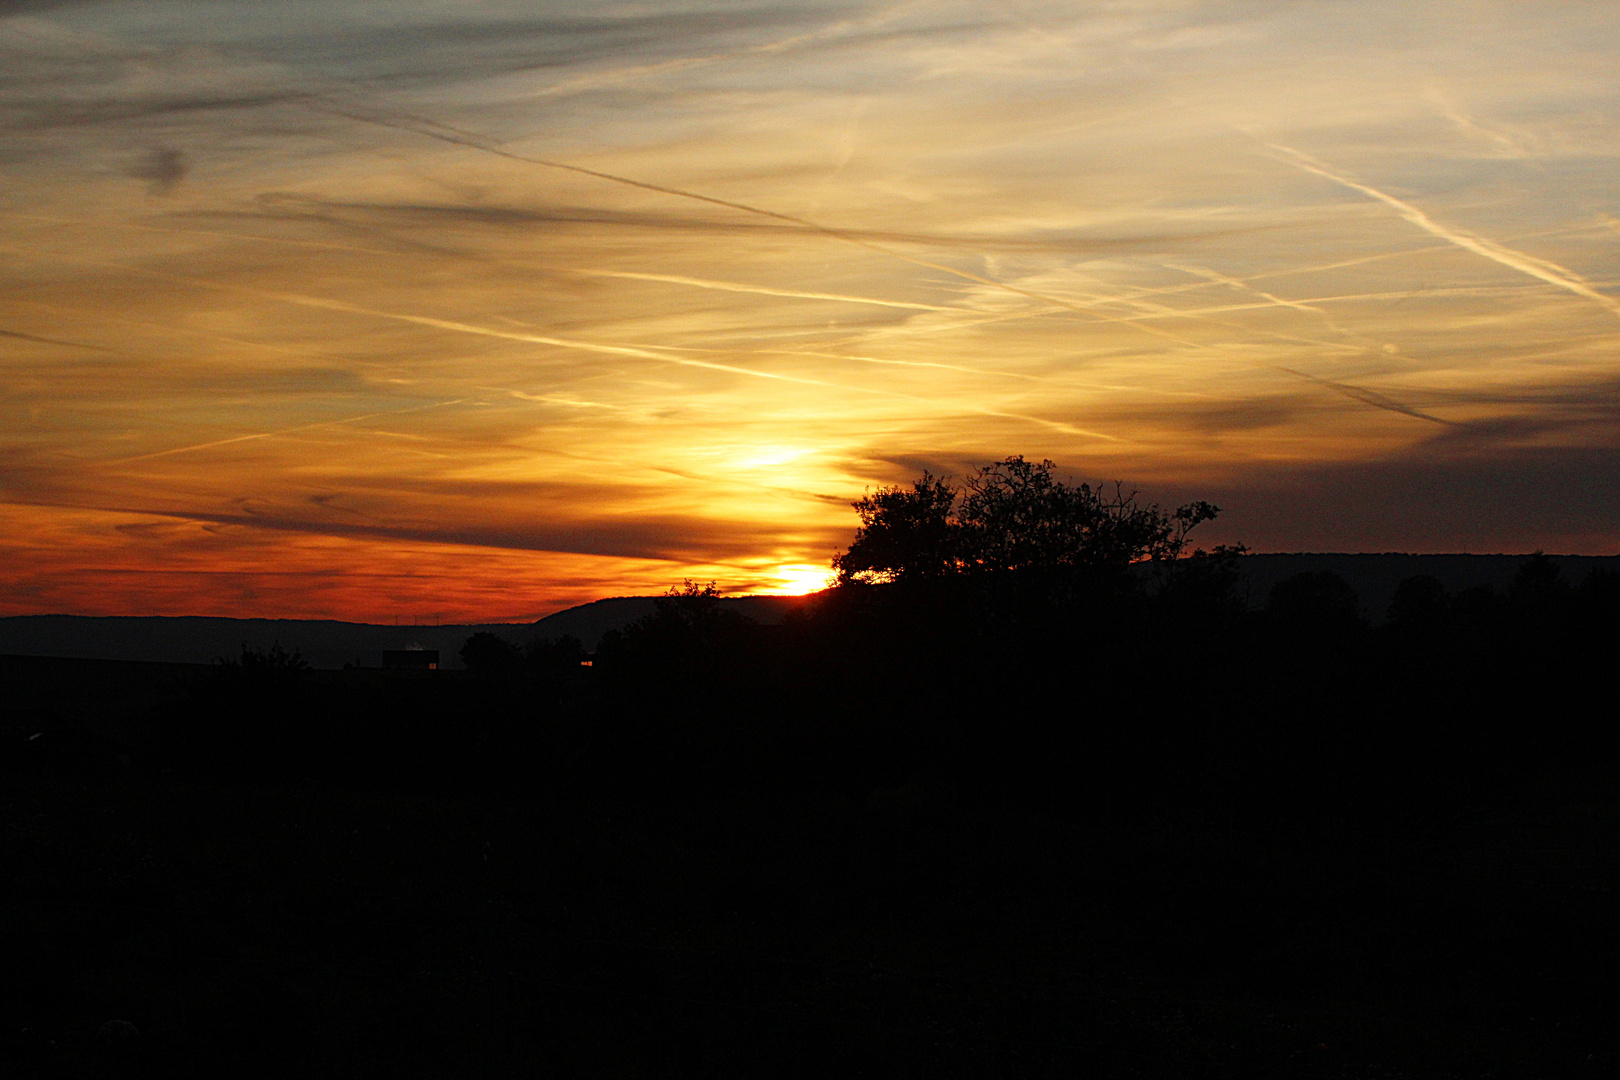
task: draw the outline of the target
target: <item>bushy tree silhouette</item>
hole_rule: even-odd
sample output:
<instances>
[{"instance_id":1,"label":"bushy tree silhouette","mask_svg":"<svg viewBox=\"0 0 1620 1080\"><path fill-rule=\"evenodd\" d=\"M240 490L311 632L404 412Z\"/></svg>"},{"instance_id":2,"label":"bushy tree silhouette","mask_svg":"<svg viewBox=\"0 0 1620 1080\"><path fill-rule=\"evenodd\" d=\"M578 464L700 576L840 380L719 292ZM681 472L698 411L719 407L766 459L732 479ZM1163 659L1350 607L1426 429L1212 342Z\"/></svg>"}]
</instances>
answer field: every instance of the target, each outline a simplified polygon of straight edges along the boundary
<instances>
[{"instance_id":1,"label":"bushy tree silhouette","mask_svg":"<svg viewBox=\"0 0 1620 1080\"><path fill-rule=\"evenodd\" d=\"M951 574L1047 574L1066 571L1119 571L1134 563L1174 561L1183 553L1189 531L1218 514L1219 509L1207 501L1196 501L1169 511L1139 501L1137 493L1117 482L1110 487L1066 483L1054 476L1055 465L1049 459L1036 464L1018 455L981 467L960 485L926 472L907 487L884 487L853 503L862 520L854 543L832 562L840 584L870 584L940 577Z\"/></svg>"},{"instance_id":2,"label":"bushy tree silhouette","mask_svg":"<svg viewBox=\"0 0 1620 1080\"><path fill-rule=\"evenodd\" d=\"M1202 500L1166 513L1156 505L1140 505L1136 491L1127 493L1121 483L1093 488L1085 482L1072 487L1053 477L1053 462L1030 463L1019 455L982 467L966 481L958 522L964 542L961 558L966 569L986 571L1042 571L1077 568L1117 570L1135 562L1168 560L1179 557L1190 529L1217 516L1218 508Z\"/></svg>"},{"instance_id":3,"label":"bushy tree silhouette","mask_svg":"<svg viewBox=\"0 0 1620 1080\"><path fill-rule=\"evenodd\" d=\"M907 489L897 486L882 488L853 503L862 521L855 543L832 561L839 583L881 583L910 578L933 578L959 568L959 523L952 519L960 491L946 479L935 477L926 471Z\"/></svg>"}]
</instances>

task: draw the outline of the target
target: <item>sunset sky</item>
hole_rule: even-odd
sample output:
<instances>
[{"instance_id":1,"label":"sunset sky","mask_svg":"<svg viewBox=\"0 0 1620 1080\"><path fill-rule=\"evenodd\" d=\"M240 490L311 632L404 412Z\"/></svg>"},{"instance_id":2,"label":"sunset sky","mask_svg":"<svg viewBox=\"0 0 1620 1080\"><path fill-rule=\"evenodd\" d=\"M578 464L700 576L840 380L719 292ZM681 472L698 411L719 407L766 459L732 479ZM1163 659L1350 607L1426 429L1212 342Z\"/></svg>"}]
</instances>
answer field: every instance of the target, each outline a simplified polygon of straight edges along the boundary
<instances>
[{"instance_id":1,"label":"sunset sky","mask_svg":"<svg viewBox=\"0 0 1620 1080\"><path fill-rule=\"evenodd\" d=\"M1612 1L1120 0L929 1L174 0L11 3L0 18L0 613L183 614L463 621L523 620L601 596L659 592L690 577L736 592L811 589L858 523L849 503L869 487L1024 453L1079 481L1124 481L1161 504L1209 497L1225 512L1195 537L1268 551L1620 551L1620 6Z\"/></svg>"}]
</instances>

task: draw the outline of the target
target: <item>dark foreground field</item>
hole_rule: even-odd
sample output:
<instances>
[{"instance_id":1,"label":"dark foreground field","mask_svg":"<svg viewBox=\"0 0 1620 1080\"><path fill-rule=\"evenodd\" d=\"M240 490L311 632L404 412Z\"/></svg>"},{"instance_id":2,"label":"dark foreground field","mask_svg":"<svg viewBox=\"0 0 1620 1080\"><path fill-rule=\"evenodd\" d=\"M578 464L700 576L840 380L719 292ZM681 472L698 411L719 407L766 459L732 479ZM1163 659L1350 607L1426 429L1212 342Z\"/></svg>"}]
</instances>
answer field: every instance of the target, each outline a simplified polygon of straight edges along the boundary
<instances>
[{"instance_id":1,"label":"dark foreground field","mask_svg":"<svg viewBox=\"0 0 1620 1080\"><path fill-rule=\"evenodd\" d=\"M1250 614L1203 593L1079 599L1055 607L976 594L846 590L779 629L727 618L687 596L603 647L588 668L566 642L519 651L485 640L468 673L305 672L263 654L216 668L5 659L0 1074L44 1077L673 1076L1570 1077L1614 1075L1620 912L1620 787L1615 784L1614 585L1530 576L1509 592L1454 596L1418 585L1389 627L1368 628L1327 580L1306 581Z\"/></svg>"}]
</instances>

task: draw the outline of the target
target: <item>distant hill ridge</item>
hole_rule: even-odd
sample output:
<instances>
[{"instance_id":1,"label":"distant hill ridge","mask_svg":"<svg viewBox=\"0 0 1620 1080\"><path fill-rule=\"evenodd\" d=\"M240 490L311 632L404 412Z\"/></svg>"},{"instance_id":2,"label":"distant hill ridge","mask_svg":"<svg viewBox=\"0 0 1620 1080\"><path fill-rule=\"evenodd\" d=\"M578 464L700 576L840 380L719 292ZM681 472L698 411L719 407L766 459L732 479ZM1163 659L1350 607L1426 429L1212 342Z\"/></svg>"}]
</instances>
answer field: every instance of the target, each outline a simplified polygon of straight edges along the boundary
<instances>
[{"instance_id":1,"label":"distant hill ridge","mask_svg":"<svg viewBox=\"0 0 1620 1080\"><path fill-rule=\"evenodd\" d=\"M253 619L195 616L119 616L27 615L0 618L0 654L180 663L208 663L238 655L243 644L262 650L278 644L288 651L297 650L312 667L334 669L350 664L378 668L383 651L416 647L438 650L443 668L460 668L459 650L472 633L489 632L519 644L535 639L574 635L591 648L605 631L622 627L653 611L656 597L618 597L577 606L530 623L452 624L431 626L385 625L323 620ZM722 599L723 604L763 624L779 623L798 597L759 596Z\"/></svg>"},{"instance_id":2,"label":"distant hill ridge","mask_svg":"<svg viewBox=\"0 0 1620 1080\"><path fill-rule=\"evenodd\" d=\"M187 616L94 617L65 615L31 615L0 618L0 654L205 664L237 655L242 645L265 650L275 643L300 653L313 667L380 666L382 651L417 646L440 651L442 667L460 668L459 649L474 632L486 631L517 643L572 634L592 649L605 631L621 628L655 610L656 596L607 598L557 612L532 623L463 624L434 626L397 626L321 620L251 619ZM1241 591L1252 607L1262 606L1272 586L1296 573L1326 570L1339 574L1358 591L1364 616L1380 622L1399 581L1420 574L1432 575L1453 592L1480 584L1504 590L1528 555L1459 555L1291 553L1246 555L1241 560ZM766 625L778 624L802 597L751 596L722 599L721 604ZM1578 584L1588 571L1599 566L1620 573L1620 556L1562 556L1551 556L1571 584Z\"/></svg>"}]
</instances>

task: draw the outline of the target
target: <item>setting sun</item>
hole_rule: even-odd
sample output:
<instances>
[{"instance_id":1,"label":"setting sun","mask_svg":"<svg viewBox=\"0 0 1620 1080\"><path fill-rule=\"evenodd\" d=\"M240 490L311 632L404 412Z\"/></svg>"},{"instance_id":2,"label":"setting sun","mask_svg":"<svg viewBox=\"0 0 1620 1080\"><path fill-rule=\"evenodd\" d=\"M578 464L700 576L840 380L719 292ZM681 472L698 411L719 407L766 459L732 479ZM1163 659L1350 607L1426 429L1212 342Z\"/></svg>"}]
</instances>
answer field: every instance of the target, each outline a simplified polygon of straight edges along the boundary
<instances>
[{"instance_id":1,"label":"setting sun","mask_svg":"<svg viewBox=\"0 0 1620 1080\"><path fill-rule=\"evenodd\" d=\"M782 595L804 595L828 588L832 580L832 572L827 566L790 565L779 567L774 575L780 583L778 587L764 591L771 594Z\"/></svg>"}]
</instances>

